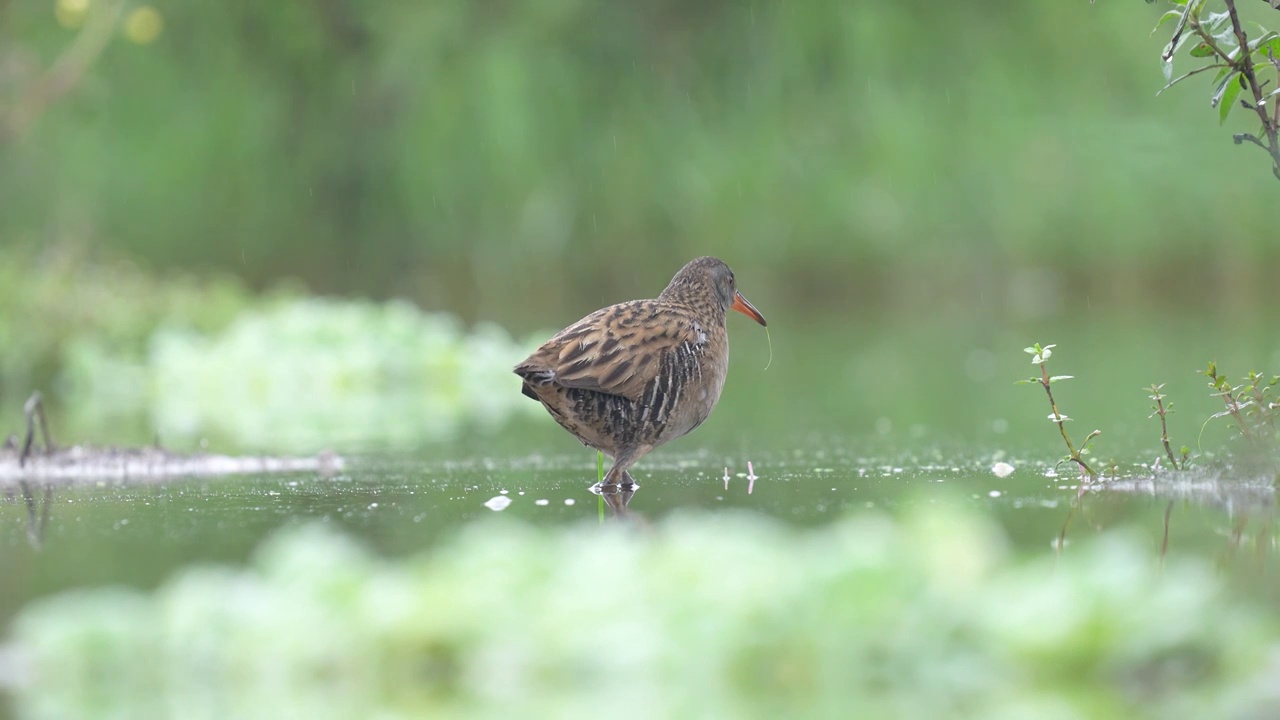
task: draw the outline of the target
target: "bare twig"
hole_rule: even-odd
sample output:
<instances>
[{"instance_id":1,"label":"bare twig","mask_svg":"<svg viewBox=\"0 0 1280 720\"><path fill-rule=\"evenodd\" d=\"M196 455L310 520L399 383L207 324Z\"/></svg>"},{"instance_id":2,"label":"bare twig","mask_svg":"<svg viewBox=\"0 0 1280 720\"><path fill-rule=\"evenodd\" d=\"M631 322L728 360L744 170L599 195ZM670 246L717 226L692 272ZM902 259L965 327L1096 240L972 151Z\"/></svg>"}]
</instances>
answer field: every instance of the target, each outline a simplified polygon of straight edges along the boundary
<instances>
[{"instance_id":1,"label":"bare twig","mask_svg":"<svg viewBox=\"0 0 1280 720\"><path fill-rule=\"evenodd\" d=\"M1213 64L1191 70L1175 78L1169 82L1157 92L1157 97L1166 90L1172 87L1176 84L1188 78L1210 70L1223 68L1229 66L1224 64Z\"/></svg>"},{"instance_id":2,"label":"bare twig","mask_svg":"<svg viewBox=\"0 0 1280 720\"><path fill-rule=\"evenodd\" d=\"M1241 133L1233 135L1233 141L1237 144L1241 144L1244 142L1250 142L1266 150L1269 150L1265 144L1254 135L1247 133Z\"/></svg>"},{"instance_id":3,"label":"bare twig","mask_svg":"<svg viewBox=\"0 0 1280 720\"><path fill-rule=\"evenodd\" d=\"M1164 385L1152 385L1148 390L1152 393L1150 397L1156 403L1153 414L1159 417L1161 429L1161 440L1172 468L1175 470L1179 469L1179 463L1172 451L1168 436L1167 428L1166 415L1168 411L1163 402L1165 396L1160 392Z\"/></svg>"},{"instance_id":4,"label":"bare twig","mask_svg":"<svg viewBox=\"0 0 1280 720\"><path fill-rule=\"evenodd\" d=\"M74 88L105 49L112 37L128 0L118 0L101 10L97 3L91 5L89 18L73 42L41 77L32 83L9 111L0 115L0 142L16 140L22 137L51 105Z\"/></svg>"}]
</instances>

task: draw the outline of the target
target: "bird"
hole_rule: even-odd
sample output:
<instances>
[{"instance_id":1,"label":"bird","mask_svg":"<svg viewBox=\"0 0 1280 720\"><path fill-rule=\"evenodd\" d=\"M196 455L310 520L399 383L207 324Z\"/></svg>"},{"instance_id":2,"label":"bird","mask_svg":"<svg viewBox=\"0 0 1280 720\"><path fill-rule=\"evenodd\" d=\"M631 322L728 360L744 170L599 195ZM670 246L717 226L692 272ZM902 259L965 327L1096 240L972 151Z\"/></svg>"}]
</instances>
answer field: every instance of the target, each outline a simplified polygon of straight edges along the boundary
<instances>
[{"instance_id":1,"label":"bird","mask_svg":"<svg viewBox=\"0 0 1280 720\"><path fill-rule=\"evenodd\" d=\"M628 469L654 448L691 432L709 417L721 394L728 370L727 312L734 309L767 328L765 317L738 291L734 274L724 261L709 256L696 258L680 269L657 298L628 301L602 308L561 330L513 368L522 379L522 394L541 403L557 423L583 443L613 458L613 464L601 483L602 488L637 486Z\"/></svg>"}]
</instances>

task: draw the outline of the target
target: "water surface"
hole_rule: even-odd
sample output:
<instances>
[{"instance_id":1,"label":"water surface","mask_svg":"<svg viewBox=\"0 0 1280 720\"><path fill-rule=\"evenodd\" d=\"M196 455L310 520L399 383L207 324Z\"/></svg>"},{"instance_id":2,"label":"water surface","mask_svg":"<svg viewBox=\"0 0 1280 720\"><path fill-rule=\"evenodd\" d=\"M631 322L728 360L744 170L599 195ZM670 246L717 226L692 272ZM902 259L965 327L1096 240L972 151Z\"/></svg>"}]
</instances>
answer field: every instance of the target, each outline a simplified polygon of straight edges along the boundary
<instances>
[{"instance_id":1,"label":"water surface","mask_svg":"<svg viewBox=\"0 0 1280 720\"><path fill-rule=\"evenodd\" d=\"M186 563L241 563L264 538L279 528L311 522L329 523L359 538L383 554L398 556L430 548L473 519L498 515L505 521L551 526L617 521L589 489L595 478L594 456L580 452L560 455L530 454L506 458L356 457L338 474L295 473L141 482L95 482L33 488L34 518L17 487L5 488L0 513L0 622L6 622L27 601L66 589L115 584L152 588ZM673 513L739 511L765 515L798 526L820 525L847 514L871 510L898 514L921 504L950 504L990 516L1004 529L1013 548L1023 555L1070 553L1073 541L1119 530L1135 533L1159 553L1208 557L1242 591L1269 601L1280 600L1280 584L1274 571L1273 494L1268 487L1245 488L1201 474L1196 480L1167 477L1123 491L1095 490L1078 499L1078 479L1069 474L1055 478L1048 464L1024 457L999 455L1017 470L1003 479L991 472L996 456L934 451L891 453L880 440L850 440L841 444L775 453L716 454L706 451L658 451L645 460L636 476L640 486L628 503L626 520L644 525ZM1125 468L1130 478L1144 478L1141 469ZM748 479L747 459L757 478Z\"/></svg>"}]
</instances>

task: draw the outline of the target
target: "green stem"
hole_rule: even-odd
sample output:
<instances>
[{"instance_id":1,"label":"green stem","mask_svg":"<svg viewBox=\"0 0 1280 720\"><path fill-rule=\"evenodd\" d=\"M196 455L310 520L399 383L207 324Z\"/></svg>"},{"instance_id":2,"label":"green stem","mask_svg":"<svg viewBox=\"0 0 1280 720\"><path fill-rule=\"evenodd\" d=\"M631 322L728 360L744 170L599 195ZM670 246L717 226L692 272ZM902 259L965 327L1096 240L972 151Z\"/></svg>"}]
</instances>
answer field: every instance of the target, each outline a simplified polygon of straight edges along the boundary
<instances>
[{"instance_id":1,"label":"green stem","mask_svg":"<svg viewBox=\"0 0 1280 720\"><path fill-rule=\"evenodd\" d=\"M1156 401L1161 427L1163 445L1172 466L1176 470L1179 466L1174 454L1173 455L1167 433L1166 415L1161 398L1157 396Z\"/></svg>"},{"instance_id":2,"label":"green stem","mask_svg":"<svg viewBox=\"0 0 1280 720\"><path fill-rule=\"evenodd\" d=\"M1062 437L1069 450L1071 460L1077 464L1091 479L1095 479L1097 476L1094 470L1081 458L1079 453L1070 439L1052 393L1050 379L1048 375L1046 363L1040 363L1042 374L1041 383L1046 391L1047 396L1050 403L1055 423L1058 427Z\"/></svg>"}]
</instances>

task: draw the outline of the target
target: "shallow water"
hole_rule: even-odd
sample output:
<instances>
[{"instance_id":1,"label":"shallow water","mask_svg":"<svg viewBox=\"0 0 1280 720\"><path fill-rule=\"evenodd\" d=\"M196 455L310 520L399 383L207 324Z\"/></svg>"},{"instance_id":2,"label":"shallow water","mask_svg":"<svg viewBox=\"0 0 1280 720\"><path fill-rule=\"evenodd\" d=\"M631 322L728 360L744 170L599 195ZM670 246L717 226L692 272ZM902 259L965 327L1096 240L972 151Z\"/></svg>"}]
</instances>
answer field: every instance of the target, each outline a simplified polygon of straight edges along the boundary
<instances>
[{"instance_id":1,"label":"shallow water","mask_svg":"<svg viewBox=\"0 0 1280 720\"><path fill-rule=\"evenodd\" d=\"M0 499L0 623L6 623L25 602L69 588L115 584L152 588L186 563L241 563L264 538L279 528L317 521L339 527L392 557L428 548L472 520L493 515L543 526L617 521L590 489L595 477L594 458L582 452L570 455L448 460L426 457L356 457L338 474L297 473L143 482L78 483L33 489L34 514L17 487L5 487ZM676 512L746 510L800 526L820 525L841 516L870 509L896 514L921 504L951 504L994 517L1020 555L1070 553L1073 541L1120 529L1134 533L1157 551L1210 558L1236 588L1267 601L1280 600L1280 581L1275 573L1274 493L1265 483L1245 488L1239 478L1224 484L1207 475L1147 482L1142 472L1128 471L1139 481L1078 495L1076 477L1053 477L1050 467L1026 458L976 455L945 463L942 450L909 454L887 452L875 442L851 440L838 446L744 457L699 451L653 453L635 475L640 487L628 501L626 520L645 524ZM1017 468L1011 476L999 479L990 468L999 458ZM749 460L757 478L750 482L745 461Z\"/></svg>"}]
</instances>

